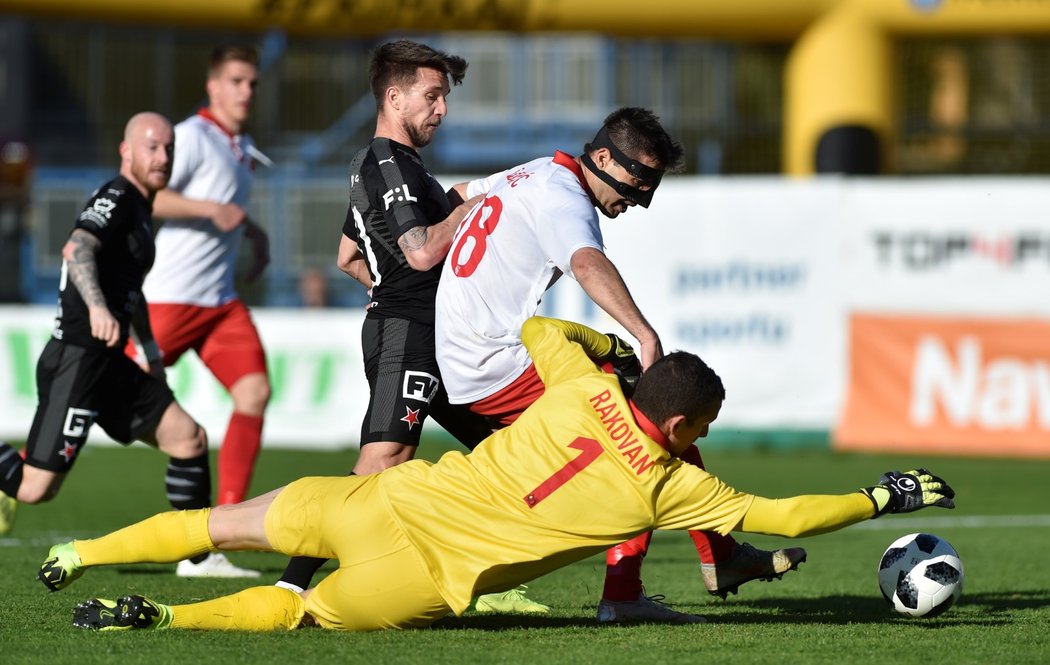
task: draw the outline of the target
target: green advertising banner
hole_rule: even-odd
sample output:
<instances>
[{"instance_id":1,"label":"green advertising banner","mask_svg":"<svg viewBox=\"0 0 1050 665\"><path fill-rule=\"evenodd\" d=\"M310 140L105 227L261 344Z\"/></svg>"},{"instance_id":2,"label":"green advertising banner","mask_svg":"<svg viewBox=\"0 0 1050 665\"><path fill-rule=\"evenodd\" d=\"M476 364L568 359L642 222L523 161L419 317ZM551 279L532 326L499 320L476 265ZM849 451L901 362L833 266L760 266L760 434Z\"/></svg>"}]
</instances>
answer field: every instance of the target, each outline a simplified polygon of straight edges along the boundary
<instances>
[{"instance_id":1,"label":"green advertising banner","mask_svg":"<svg viewBox=\"0 0 1050 665\"><path fill-rule=\"evenodd\" d=\"M260 309L252 312L266 350L273 395L265 419L264 444L285 447L339 448L357 445L360 425L368 399L368 389L363 372L360 349L360 328L364 312L344 310L300 310ZM50 335L54 308L35 306L0 306L0 438L21 441L28 434L37 403L35 370L37 360ZM213 447L221 442L231 410L231 401L222 387L191 351L168 370L168 382L185 409L207 429ZM88 440L99 442L110 440L95 426Z\"/></svg>"}]
</instances>

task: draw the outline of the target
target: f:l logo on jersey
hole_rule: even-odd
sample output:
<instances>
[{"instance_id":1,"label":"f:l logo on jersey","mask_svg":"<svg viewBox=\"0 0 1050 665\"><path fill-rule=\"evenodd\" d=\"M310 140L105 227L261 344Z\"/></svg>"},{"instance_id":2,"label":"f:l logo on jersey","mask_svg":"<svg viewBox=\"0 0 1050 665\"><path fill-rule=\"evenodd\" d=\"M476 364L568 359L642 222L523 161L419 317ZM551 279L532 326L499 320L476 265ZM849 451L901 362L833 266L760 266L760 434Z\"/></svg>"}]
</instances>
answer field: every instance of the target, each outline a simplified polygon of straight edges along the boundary
<instances>
[{"instance_id":1,"label":"f:l logo on jersey","mask_svg":"<svg viewBox=\"0 0 1050 665\"><path fill-rule=\"evenodd\" d=\"M411 195L407 184L403 184L386 192L383 197L385 209L389 210L395 201L400 202L404 201L411 202L418 202L418 198Z\"/></svg>"}]
</instances>

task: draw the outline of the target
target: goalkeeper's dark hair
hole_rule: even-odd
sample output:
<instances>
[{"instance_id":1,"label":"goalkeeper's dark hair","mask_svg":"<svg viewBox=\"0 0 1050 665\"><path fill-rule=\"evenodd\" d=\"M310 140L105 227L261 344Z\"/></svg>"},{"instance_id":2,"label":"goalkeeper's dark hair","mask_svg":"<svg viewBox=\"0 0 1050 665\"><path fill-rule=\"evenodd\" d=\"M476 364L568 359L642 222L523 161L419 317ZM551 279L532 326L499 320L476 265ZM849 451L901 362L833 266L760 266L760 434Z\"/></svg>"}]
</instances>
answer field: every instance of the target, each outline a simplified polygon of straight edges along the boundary
<instances>
[{"instance_id":1,"label":"goalkeeper's dark hair","mask_svg":"<svg viewBox=\"0 0 1050 665\"><path fill-rule=\"evenodd\" d=\"M450 81L452 85L459 85L463 80L468 64L464 58L439 51L424 44L407 40L383 43L372 51L369 66L369 84L379 110L383 107L385 92L390 86L409 87L418 80L418 68L428 68L442 72Z\"/></svg>"},{"instance_id":2,"label":"goalkeeper's dark hair","mask_svg":"<svg viewBox=\"0 0 1050 665\"><path fill-rule=\"evenodd\" d=\"M631 159L638 160L647 155L655 160L658 168L667 172L674 172L681 168L683 157L683 147L670 136L661 124L657 115L648 109L636 107L623 107L609 114L603 123L610 139L615 146ZM595 151L594 145L587 143L584 150L589 154Z\"/></svg>"},{"instance_id":3,"label":"goalkeeper's dark hair","mask_svg":"<svg viewBox=\"0 0 1050 665\"><path fill-rule=\"evenodd\" d=\"M725 390L721 379L704 361L694 354L682 351L675 351L654 362L640 377L632 399L636 407L658 426L675 415L684 415L690 424L712 405L725 400Z\"/></svg>"}]
</instances>

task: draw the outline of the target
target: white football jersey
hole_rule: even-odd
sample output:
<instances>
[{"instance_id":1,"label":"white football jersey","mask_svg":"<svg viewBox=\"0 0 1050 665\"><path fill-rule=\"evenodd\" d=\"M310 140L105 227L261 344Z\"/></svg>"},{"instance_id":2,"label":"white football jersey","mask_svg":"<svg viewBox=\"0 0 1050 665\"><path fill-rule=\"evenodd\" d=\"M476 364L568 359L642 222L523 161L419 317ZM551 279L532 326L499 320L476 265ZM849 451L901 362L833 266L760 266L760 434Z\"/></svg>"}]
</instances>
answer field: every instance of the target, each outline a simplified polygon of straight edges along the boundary
<instances>
[{"instance_id":1,"label":"white football jersey","mask_svg":"<svg viewBox=\"0 0 1050 665\"><path fill-rule=\"evenodd\" d=\"M487 192L486 198L461 223L444 264L436 298L435 325L437 359L450 402L471 403L491 395L509 385L529 367L531 360L521 340L521 325L537 311L542 297L561 272L571 276L570 258L577 250L590 247L602 250L603 245L598 218L579 167L570 155L559 152L553 158L545 157L468 184L468 197Z\"/></svg>"},{"instance_id":2,"label":"white football jersey","mask_svg":"<svg viewBox=\"0 0 1050 665\"><path fill-rule=\"evenodd\" d=\"M165 219L156 237L156 260L144 283L143 290L148 302L182 304L210 307L218 306L235 299L234 274L239 242L243 234L243 225L229 232L219 231L208 218ZM184 120L175 127L175 153L172 174L168 188L191 199L230 203L247 208L252 182L252 156L255 152L250 137L244 134L231 135L204 112Z\"/></svg>"}]
</instances>

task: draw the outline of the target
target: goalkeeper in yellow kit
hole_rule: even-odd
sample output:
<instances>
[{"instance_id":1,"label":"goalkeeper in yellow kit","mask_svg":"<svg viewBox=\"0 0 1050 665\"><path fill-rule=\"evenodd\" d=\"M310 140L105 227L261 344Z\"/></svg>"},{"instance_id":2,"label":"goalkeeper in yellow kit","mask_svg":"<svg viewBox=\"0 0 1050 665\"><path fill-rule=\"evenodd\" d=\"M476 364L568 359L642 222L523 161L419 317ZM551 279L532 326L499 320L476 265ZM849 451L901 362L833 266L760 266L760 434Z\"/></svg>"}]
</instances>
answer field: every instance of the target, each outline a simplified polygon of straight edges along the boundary
<instances>
[{"instance_id":1,"label":"goalkeeper in yellow kit","mask_svg":"<svg viewBox=\"0 0 1050 665\"><path fill-rule=\"evenodd\" d=\"M212 550L256 550L339 559L339 567L315 587L300 594L275 586L255 587L217 599L185 605L164 605L134 594L117 600L89 599L74 608L74 626L95 629L200 629L281 630L315 623L338 630L422 627L451 612L464 613L475 595L503 591L653 529L740 531L786 536L816 535L889 512L906 512L932 505L953 508L954 492L944 481L924 470L886 473L877 485L844 495L807 495L775 500L739 492L700 468L680 462L675 454L705 434L721 408L725 393L720 378L695 355L676 351L653 364L640 378L632 399L625 398L615 375L604 373L589 359L609 353L610 339L584 326L536 317L525 323L522 336L547 390L512 426L495 433L467 455L451 451L434 464L419 459L366 477L310 477L243 503L202 510L166 512L100 538L55 545L37 575L51 590L63 589L91 566L143 562L174 562Z\"/></svg>"}]
</instances>

